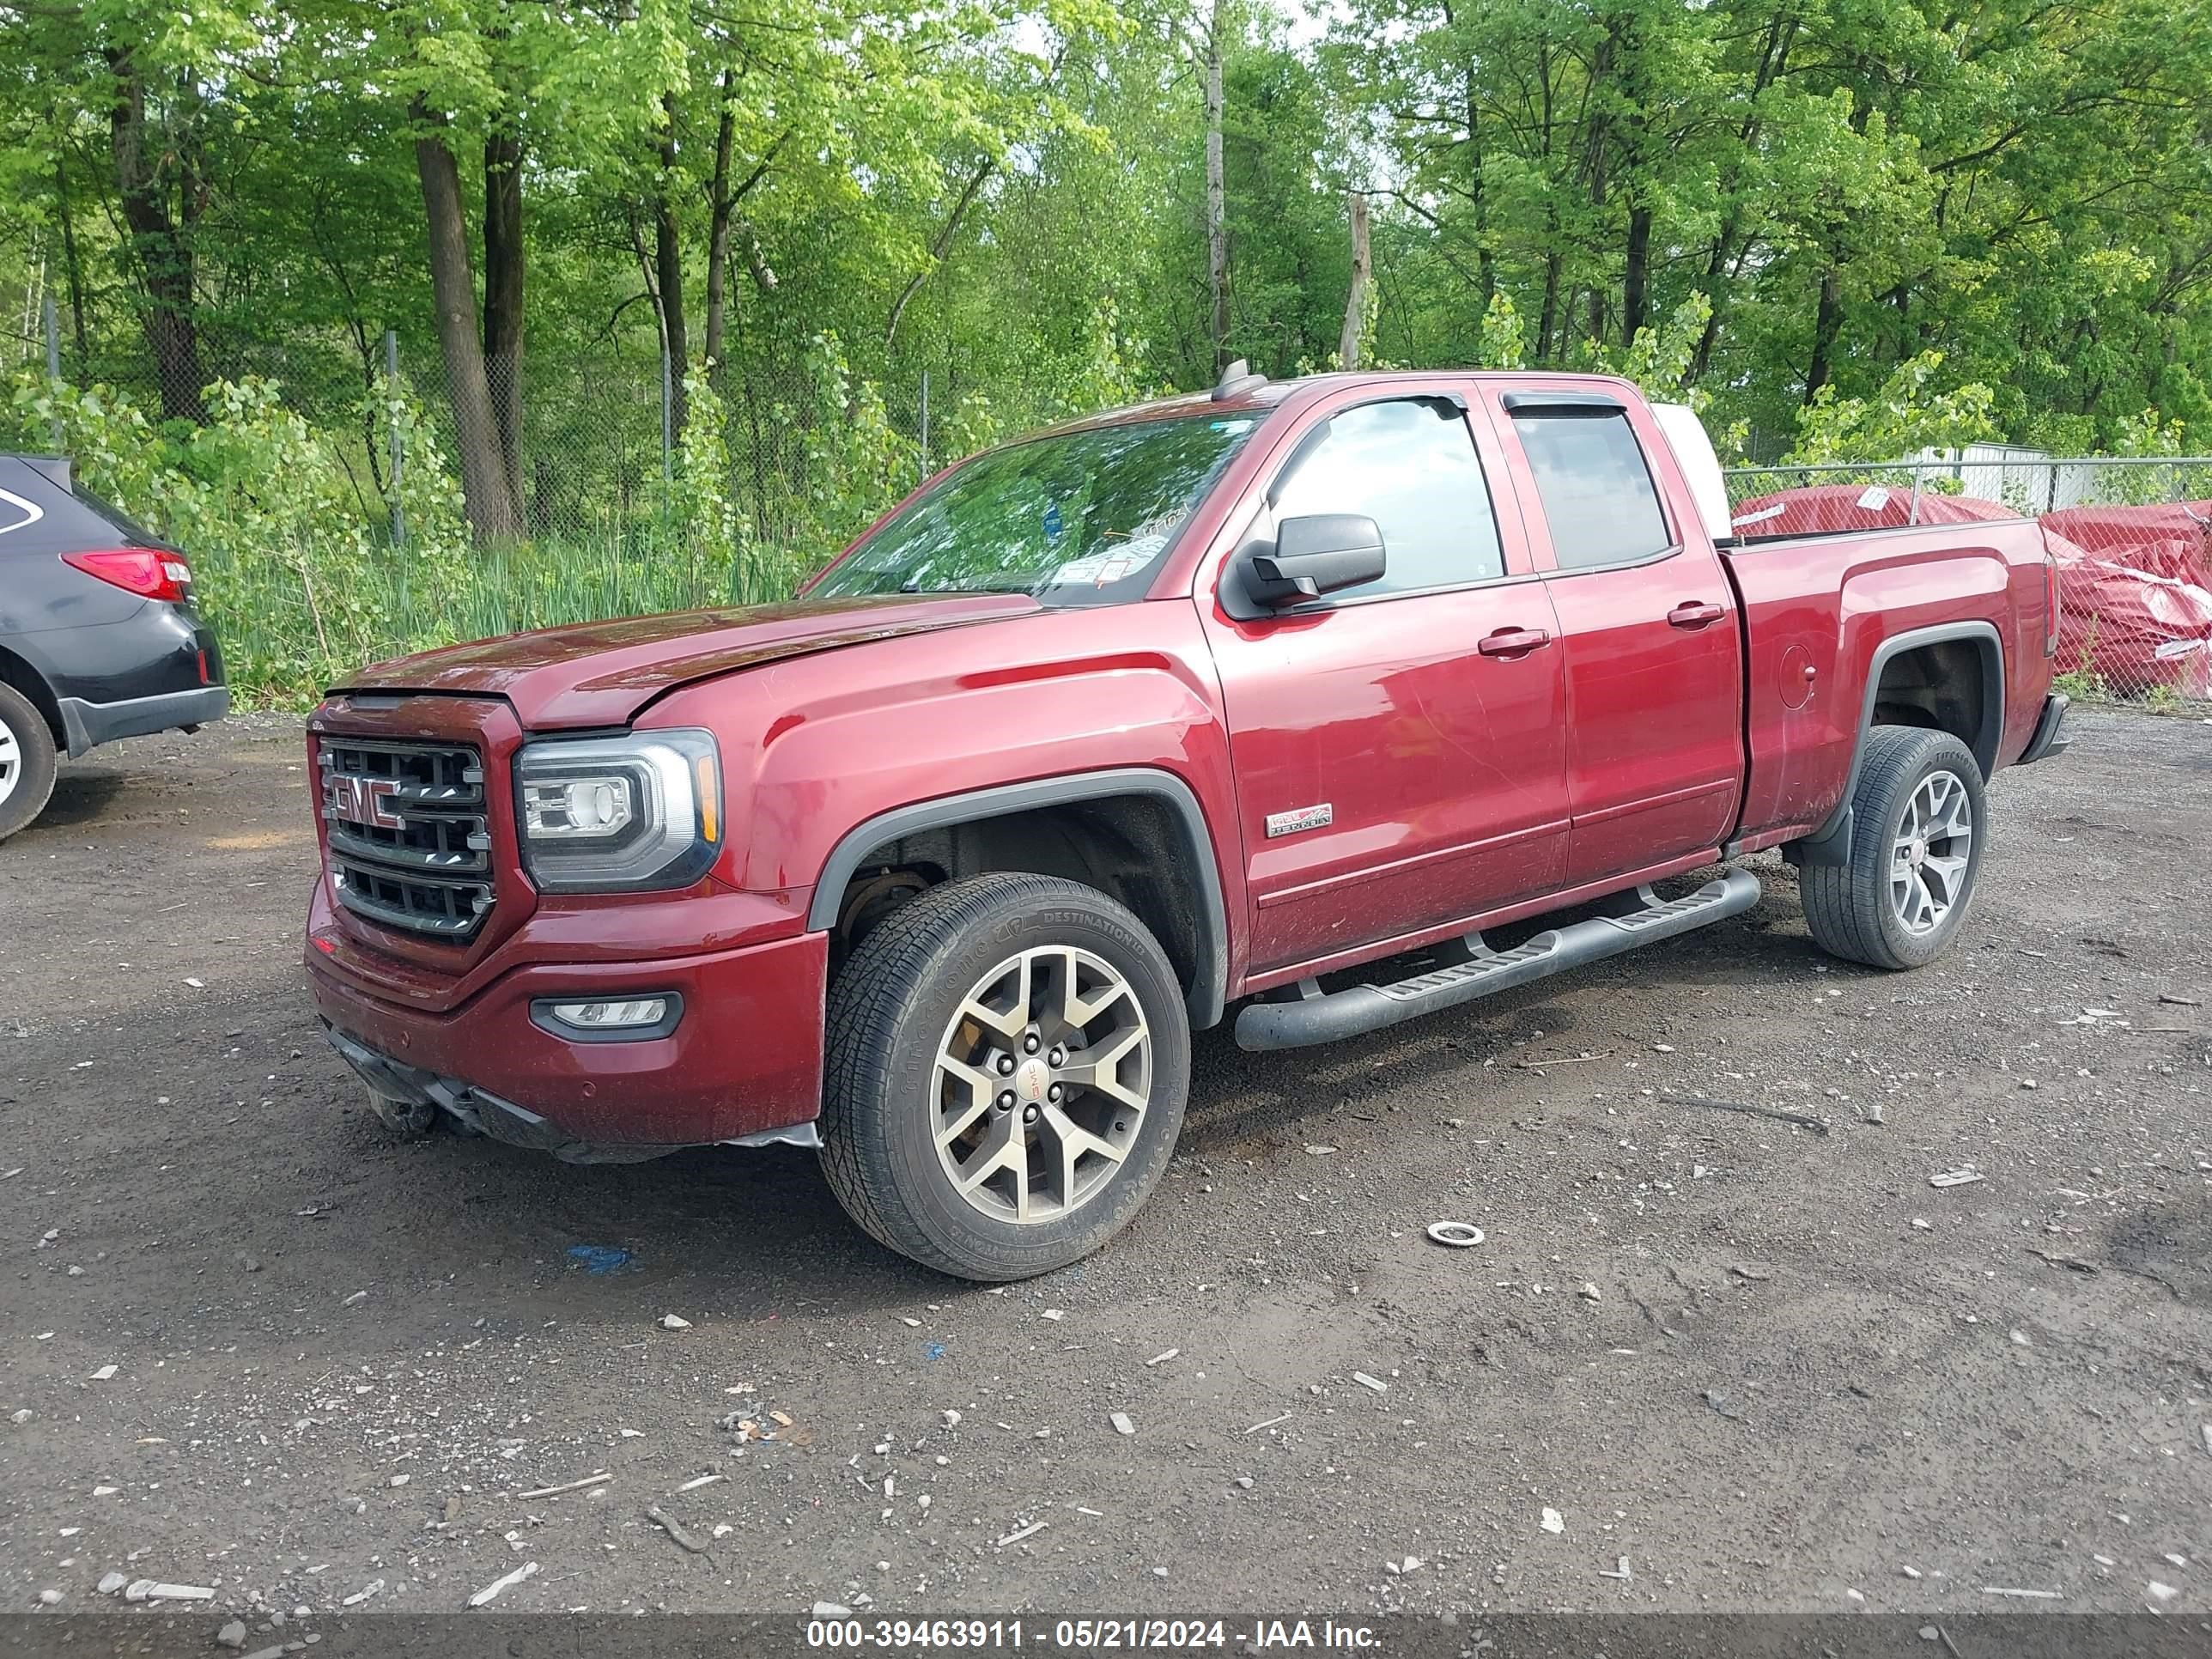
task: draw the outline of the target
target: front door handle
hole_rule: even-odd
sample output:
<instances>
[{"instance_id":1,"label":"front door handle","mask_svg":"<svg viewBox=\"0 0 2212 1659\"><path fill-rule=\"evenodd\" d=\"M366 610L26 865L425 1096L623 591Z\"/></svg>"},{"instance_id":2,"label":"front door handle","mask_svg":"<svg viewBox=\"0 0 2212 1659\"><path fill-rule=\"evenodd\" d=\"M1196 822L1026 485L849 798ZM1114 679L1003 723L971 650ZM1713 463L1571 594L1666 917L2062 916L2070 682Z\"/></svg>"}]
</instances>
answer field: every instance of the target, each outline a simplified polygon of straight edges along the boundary
<instances>
[{"instance_id":1,"label":"front door handle","mask_svg":"<svg viewBox=\"0 0 2212 1659\"><path fill-rule=\"evenodd\" d=\"M1700 629L1721 619L1725 613L1722 605L1707 602L1685 602L1679 605L1668 613L1667 621L1674 628L1687 629Z\"/></svg>"},{"instance_id":2,"label":"front door handle","mask_svg":"<svg viewBox=\"0 0 2212 1659\"><path fill-rule=\"evenodd\" d=\"M1481 640L1477 648L1485 656L1512 659L1522 657L1548 644L1551 639L1549 631L1539 629L1508 628L1497 630Z\"/></svg>"}]
</instances>

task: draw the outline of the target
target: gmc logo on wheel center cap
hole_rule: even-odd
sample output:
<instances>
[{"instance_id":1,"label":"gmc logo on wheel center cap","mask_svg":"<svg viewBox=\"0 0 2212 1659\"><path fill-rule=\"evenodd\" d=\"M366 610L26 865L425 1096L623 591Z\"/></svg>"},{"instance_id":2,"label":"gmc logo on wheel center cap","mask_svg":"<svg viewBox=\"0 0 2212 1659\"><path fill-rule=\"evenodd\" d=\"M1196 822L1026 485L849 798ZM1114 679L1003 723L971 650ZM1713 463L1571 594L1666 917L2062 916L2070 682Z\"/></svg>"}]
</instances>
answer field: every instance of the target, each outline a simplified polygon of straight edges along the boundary
<instances>
[{"instance_id":1,"label":"gmc logo on wheel center cap","mask_svg":"<svg viewBox=\"0 0 2212 1659\"><path fill-rule=\"evenodd\" d=\"M398 830L404 827L404 817L387 804L398 795L399 785L394 781L340 774L327 778L325 785L325 807L330 817L357 825Z\"/></svg>"}]
</instances>

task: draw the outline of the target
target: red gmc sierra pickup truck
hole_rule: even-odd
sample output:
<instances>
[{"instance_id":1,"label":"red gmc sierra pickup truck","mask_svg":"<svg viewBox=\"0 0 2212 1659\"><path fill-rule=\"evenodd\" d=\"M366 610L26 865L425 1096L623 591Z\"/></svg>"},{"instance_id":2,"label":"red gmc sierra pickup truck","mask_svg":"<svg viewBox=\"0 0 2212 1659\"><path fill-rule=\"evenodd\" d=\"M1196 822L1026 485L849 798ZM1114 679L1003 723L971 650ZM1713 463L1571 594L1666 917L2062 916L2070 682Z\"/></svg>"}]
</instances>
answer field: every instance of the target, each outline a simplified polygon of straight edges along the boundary
<instances>
[{"instance_id":1,"label":"red gmc sierra pickup truck","mask_svg":"<svg viewBox=\"0 0 2212 1659\"><path fill-rule=\"evenodd\" d=\"M2049 694L2057 617L2052 565L2034 522L1974 522L1753 542L1733 535L1719 466L1694 416L1607 377L1480 373L1340 374L1277 383L1234 371L1214 391L1091 417L970 458L923 485L784 605L605 622L441 650L370 668L332 691L309 723L323 857L304 956L328 1032L396 1130L443 1121L578 1161L640 1158L697 1144L815 1146L836 1194L878 1240L952 1275L1009 1280L1072 1261L1124 1225L1164 1170L1183 1116L1192 1031L1231 1017L1245 1046L1290 1048L1376 1030L1723 919L1758 901L1757 878L1738 866L1667 898L1652 884L1777 845L1798 868L1812 937L1835 956L1888 969L1927 963L1964 921L1986 841L1985 782L2063 747L2065 698Z\"/></svg>"}]
</instances>

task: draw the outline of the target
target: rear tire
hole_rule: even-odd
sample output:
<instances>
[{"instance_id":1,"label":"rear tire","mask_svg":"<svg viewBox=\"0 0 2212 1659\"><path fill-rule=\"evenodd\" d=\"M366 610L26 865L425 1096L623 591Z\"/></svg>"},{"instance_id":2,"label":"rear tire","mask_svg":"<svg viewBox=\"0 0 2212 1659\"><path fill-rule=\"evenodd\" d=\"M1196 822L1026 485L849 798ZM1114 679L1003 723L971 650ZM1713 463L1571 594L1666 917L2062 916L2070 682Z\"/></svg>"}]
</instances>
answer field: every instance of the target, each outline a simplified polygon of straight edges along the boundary
<instances>
[{"instance_id":1,"label":"rear tire","mask_svg":"<svg viewBox=\"0 0 2212 1659\"><path fill-rule=\"evenodd\" d=\"M1163 1173L1182 1123L1190 1066L1183 992L1158 942L1132 913L1101 892L1073 882L1030 874L990 874L934 888L884 920L855 952L830 992L821 1163L829 1184L854 1221L882 1243L940 1272L978 1281L1010 1281L1046 1273L1090 1254L1127 1224Z\"/></svg>"},{"instance_id":2,"label":"rear tire","mask_svg":"<svg viewBox=\"0 0 2212 1659\"><path fill-rule=\"evenodd\" d=\"M34 821L49 801L55 782L59 757L52 731L37 708L12 685L0 682L0 841L4 841Z\"/></svg>"},{"instance_id":3,"label":"rear tire","mask_svg":"<svg viewBox=\"0 0 2212 1659\"><path fill-rule=\"evenodd\" d=\"M1911 726L1879 726L1869 732L1853 794L1852 853L1846 865L1807 865L1801 870L1801 890L1808 926L1814 940L1832 956L1887 969L1915 969L1933 961L1948 947L1970 909L1986 836L1985 796L1979 766L1963 742L1950 733Z\"/></svg>"}]
</instances>

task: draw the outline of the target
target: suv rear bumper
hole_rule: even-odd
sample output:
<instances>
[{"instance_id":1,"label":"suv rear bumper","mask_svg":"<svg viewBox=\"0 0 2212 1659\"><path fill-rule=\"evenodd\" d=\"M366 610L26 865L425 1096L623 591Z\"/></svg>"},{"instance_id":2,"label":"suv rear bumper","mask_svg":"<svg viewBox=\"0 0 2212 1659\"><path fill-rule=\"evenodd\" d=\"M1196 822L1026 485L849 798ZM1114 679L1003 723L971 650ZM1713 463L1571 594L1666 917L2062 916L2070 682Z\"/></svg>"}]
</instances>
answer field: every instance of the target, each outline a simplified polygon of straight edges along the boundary
<instances>
[{"instance_id":1,"label":"suv rear bumper","mask_svg":"<svg viewBox=\"0 0 2212 1659\"><path fill-rule=\"evenodd\" d=\"M110 702L94 702L70 696L57 699L68 754L75 758L94 747L123 738L208 724L222 719L230 708L230 692L226 685L216 684Z\"/></svg>"},{"instance_id":2,"label":"suv rear bumper","mask_svg":"<svg viewBox=\"0 0 2212 1659\"><path fill-rule=\"evenodd\" d=\"M441 1013L394 1005L363 993L337 975L324 961L331 920L319 890L305 957L313 996L334 1045L373 1088L393 1100L430 1103L495 1138L544 1149L574 1162L636 1158L690 1146L781 1140L811 1146L819 1103L827 936L814 933L740 950L646 961L516 967L456 1009ZM672 1024L629 1040L560 1036L532 1019L532 1003L546 999L608 1001L656 996L680 997L682 1012Z\"/></svg>"}]
</instances>

